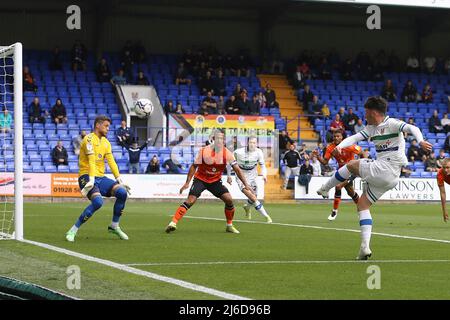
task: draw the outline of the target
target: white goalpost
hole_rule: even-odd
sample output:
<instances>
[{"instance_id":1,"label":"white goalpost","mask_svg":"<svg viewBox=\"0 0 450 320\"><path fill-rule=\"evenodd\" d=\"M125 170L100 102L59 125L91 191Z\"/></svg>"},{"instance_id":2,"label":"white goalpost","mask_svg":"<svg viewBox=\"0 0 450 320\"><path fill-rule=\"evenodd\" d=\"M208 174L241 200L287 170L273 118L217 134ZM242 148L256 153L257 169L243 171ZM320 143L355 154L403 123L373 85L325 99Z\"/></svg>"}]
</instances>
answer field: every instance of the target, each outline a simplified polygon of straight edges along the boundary
<instances>
[{"instance_id":1,"label":"white goalpost","mask_svg":"<svg viewBox=\"0 0 450 320\"><path fill-rule=\"evenodd\" d=\"M9 46L0 46L0 98L1 114L5 108L9 112L14 108L13 117L14 127L8 130L6 115L0 123L0 142L1 150L0 159L3 170L0 170L0 195L3 201L0 210L0 240L5 239L10 239L23 240L23 98L22 47L22 43L16 43ZM14 162L9 162L10 156L11 151L13 156ZM14 186L14 193L11 192L12 183Z\"/></svg>"}]
</instances>

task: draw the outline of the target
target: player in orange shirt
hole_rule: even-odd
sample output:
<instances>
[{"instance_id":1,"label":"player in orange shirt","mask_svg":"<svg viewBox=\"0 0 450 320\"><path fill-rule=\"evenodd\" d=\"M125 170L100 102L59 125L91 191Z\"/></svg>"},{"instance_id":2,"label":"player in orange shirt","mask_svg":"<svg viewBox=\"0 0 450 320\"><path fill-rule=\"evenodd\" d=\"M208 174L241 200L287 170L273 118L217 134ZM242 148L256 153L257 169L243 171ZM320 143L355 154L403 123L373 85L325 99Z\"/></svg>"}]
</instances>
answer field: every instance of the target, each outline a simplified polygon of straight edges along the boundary
<instances>
[{"instance_id":1,"label":"player in orange shirt","mask_svg":"<svg viewBox=\"0 0 450 320\"><path fill-rule=\"evenodd\" d=\"M342 149L340 154L336 152L334 152L337 145L341 143L343 139L343 135L342 131L335 131L333 135L333 142L327 146L325 154L323 158L320 155L316 150L314 153L322 164L326 165L333 156L338 163L339 169L350 161L355 159L355 155L362 157L363 153L362 148L357 145L353 145L349 147ZM341 198L341 192L342 188L345 188L348 194L357 205L359 199L359 195L355 191L353 187L353 180L349 179L335 187L335 193L334 200L333 209L331 213L328 218L328 220L332 221L336 219Z\"/></svg>"},{"instance_id":2,"label":"player in orange shirt","mask_svg":"<svg viewBox=\"0 0 450 320\"><path fill-rule=\"evenodd\" d=\"M440 190L440 194L442 209L444 222L448 222L449 218L446 208L446 198L445 183L450 184L450 158L447 158L442 161L442 168L438 171L437 178L437 182Z\"/></svg>"},{"instance_id":3,"label":"player in orange shirt","mask_svg":"<svg viewBox=\"0 0 450 320\"><path fill-rule=\"evenodd\" d=\"M216 197L221 199L225 204L225 214L227 222L226 232L239 233L232 223L235 210L232 197L228 190L222 183L221 177L228 163L234 170L236 174L243 184L245 189L251 190L234 157L233 153L224 146L224 133L220 130L216 128L213 139L213 143L201 148L194 162L190 167L185 184L180 188L180 194L188 188L192 178L195 177L189 192L188 198L177 210L168 226L166 228L166 232L169 233L176 230L178 221L182 218L189 208L193 206L196 201L204 190L208 190Z\"/></svg>"}]
</instances>

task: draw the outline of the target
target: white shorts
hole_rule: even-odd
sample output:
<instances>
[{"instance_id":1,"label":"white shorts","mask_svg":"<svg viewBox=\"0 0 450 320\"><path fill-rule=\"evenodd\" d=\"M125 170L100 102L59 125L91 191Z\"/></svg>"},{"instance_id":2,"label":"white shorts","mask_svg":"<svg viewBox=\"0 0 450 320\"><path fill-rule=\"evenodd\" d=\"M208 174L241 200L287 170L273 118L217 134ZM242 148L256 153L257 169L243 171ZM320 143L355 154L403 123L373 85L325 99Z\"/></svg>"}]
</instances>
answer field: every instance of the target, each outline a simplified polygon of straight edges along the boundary
<instances>
[{"instance_id":1,"label":"white shorts","mask_svg":"<svg viewBox=\"0 0 450 320\"><path fill-rule=\"evenodd\" d=\"M371 203L375 203L383 194L396 186L399 180L400 170L395 170L394 168L384 161L379 161L371 159L360 159L359 166L359 170L361 179L367 183L366 187L364 191L367 195L367 197Z\"/></svg>"},{"instance_id":2,"label":"white shorts","mask_svg":"<svg viewBox=\"0 0 450 320\"><path fill-rule=\"evenodd\" d=\"M251 187L254 194L257 195L257 186L256 179L258 175L257 171L256 169L248 170L241 169L241 173L242 172L250 187ZM244 185L240 179L236 176L236 180L239 187L241 191L244 189Z\"/></svg>"}]
</instances>

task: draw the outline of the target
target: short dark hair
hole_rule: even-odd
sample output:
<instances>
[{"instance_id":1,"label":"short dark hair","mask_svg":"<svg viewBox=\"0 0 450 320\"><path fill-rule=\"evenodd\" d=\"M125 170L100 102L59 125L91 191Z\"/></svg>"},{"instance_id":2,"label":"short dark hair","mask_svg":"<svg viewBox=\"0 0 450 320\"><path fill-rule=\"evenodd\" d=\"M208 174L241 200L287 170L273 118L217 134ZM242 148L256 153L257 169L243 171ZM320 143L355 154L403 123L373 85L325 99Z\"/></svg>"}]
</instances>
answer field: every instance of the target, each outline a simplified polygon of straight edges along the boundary
<instances>
[{"instance_id":1,"label":"short dark hair","mask_svg":"<svg viewBox=\"0 0 450 320\"><path fill-rule=\"evenodd\" d=\"M104 115L98 115L95 119L94 124L94 128L95 128L97 123L101 123L100 124L104 122L105 121L109 121L107 122L112 123L111 119L108 116Z\"/></svg>"},{"instance_id":2,"label":"short dark hair","mask_svg":"<svg viewBox=\"0 0 450 320\"><path fill-rule=\"evenodd\" d=\"M364 108L371 110L375 110L383 114L386 114L387 110L388 103L387 102L384 98L377 96L372 96L367 99L364 105Z\"/></svg>"}]
</instances>

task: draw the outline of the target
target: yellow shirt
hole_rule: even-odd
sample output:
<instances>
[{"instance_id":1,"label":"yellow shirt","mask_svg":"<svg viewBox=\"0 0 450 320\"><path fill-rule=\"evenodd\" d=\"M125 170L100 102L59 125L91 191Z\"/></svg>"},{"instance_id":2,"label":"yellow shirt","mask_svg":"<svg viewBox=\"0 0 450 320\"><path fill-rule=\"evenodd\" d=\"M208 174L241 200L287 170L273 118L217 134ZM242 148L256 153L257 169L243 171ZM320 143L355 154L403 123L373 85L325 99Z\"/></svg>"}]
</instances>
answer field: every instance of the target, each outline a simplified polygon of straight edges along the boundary
<instances>
[{"instance_id":1,"label":"yellow shirt","mask_svg":"<svg viewBox=\"0 0 450 320\"><path fill-rule=\"evenodd\" d=\"M106 137L99 138L96 134L90 133L84 137L80 147L79 164L79 176L87 174L91 177L103 177L105 173L105 158L113 174L116 178L120 175L117 165L112 154L111 144Z\"/></svg>"}]
</instances>

